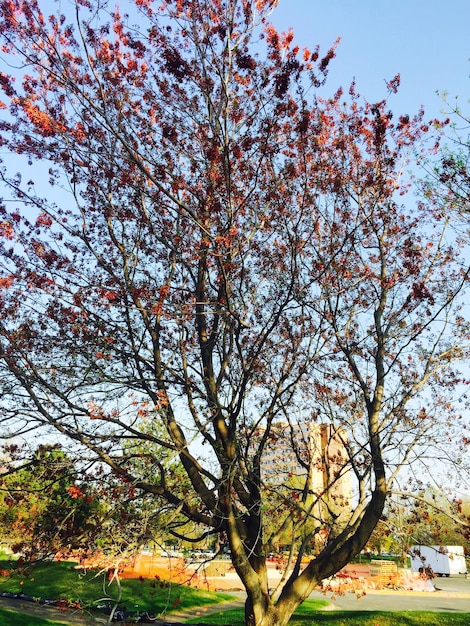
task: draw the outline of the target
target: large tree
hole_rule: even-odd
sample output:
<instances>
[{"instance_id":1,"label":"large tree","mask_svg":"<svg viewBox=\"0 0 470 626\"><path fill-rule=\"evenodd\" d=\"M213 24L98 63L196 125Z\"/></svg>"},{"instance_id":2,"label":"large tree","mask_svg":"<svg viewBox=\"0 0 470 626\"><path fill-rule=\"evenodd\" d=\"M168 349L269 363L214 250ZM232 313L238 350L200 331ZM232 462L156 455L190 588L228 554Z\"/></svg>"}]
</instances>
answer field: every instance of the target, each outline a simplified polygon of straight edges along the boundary
<instances>
[{"instance_id":1,"label":"large tree","mask_svg":"<svg viewBox=\"0 0 470 626\"><path fill-rule=\"evenodd\" d=\"M46 16L39 1L1 0L0 29L5 57L15 70L1 76L5 102L1 133L2 151L18 155L21 175L2 171L6 191L0 218L2 264L0 306L1 414L3 434L8 438L56 433L82 461L104 464L136 493L166 500L175 510L176 534L185 535L184 519L228 543L235 568L247 591L246 624L282 626L320 580L333 575L363 548L380 517L398 470L431 456L450 439L455 452L464 443L454 389L465 383L455 364L468 353L468 327L458 307L468 275L459 240L440 205L408 197L407 165L430 131L421 116L393 119L386 102L364 103L352 84L347 97L339 90L329 98L323 84L335 48L322 54L297 47L291 32L279 33L266 21L277 0L136 0L127 4L131 17L103 2L75 1L75 14ZM292 549L285 577L276 593L269 582L266 556L273 545L289 540ZM325 423L329 439L317 457L309 434ZM338 484L350 480L354 489L339 501ZM276 481L266 466L267 459L277 458ZM398 89L398 76L389 83L390 93Z\"/></svg>"}]
</instances>

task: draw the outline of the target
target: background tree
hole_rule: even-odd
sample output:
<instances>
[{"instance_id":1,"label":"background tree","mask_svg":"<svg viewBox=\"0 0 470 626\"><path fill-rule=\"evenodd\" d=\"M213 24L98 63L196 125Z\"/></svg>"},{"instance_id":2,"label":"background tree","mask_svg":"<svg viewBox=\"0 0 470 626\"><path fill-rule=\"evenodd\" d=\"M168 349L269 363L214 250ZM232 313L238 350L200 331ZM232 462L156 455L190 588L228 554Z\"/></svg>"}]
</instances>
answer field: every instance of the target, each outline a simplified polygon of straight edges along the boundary
<instances>
[{"instance_id":1,"label":"background tree","mask_svg":"<svg viewBox=\"0 0 470 626\"><path fill-rule=\"evenodd\" d=\"M10 459L6 459L0 483L1 504L0 509L0 522L2 529L2 540L8 544L13 551L21 554L21 564L24 560L33 561L54 556L60 551L79 549L89 544L94 525L93 512L96 507L97 499L89 494L89 490L85 485L77 486L76 481L76 471L70 458L56 446L40 446L26 463L18 463L18 457L22 455L22 449L16 446L10 446Z\"/></svg>"},{"instance_id":2,"label":"background tree","mask_svg":"<svg viewBox=\"0 0 470 626\"><path fill-rule=\"evenodd\" d=\"M434 202L446 203L447 209L454 213L454 217L460 215L467 216L470 199L470 116L461 106L457 97L452 104L447 94L443 93L442 97L446 105L446 111L449 115L446 136L447 143L442 149L439 160L434 159L427 163L427 171L428 175L423 182L423 187L425 195L432 197Z\"/></svg>"},{"instance_id":3,"label":"background tree","mask_svg":"<svg viewBox=\"0 0 470 626\"><path fill-rule=\"evenodd\" d=\"M446 494L444 490L427 486L417 493L417 497L409 499L403 498L403 502L406 506L406 517L408 524L413 531L409 533L413 544L430 545L463 545L468 553L469 526L469 500Z\"/></svg>"},{"instance_id":4,"label":"background tree","mask_svg":"<svg viewBox=\"0 0 470 626\"><path fill-rule=\"evenodd\" d=\"M43 15L39 1L1 0L0 27L4 53L17 70L0 78L5 98L1 145L40 169L39 178L2 172L8 195L1 207L0 230L2 241L0 346L3 432L8 437L30 436L35 430L66 439L82 462L101 463L139 494L165 500L181 517L228 542L235 568L247 591L246 624L282 626L319 581L335 573L363 548L380 517L399 469L437 453L451 440L453 463L465 446L454 388L466 384L456 365L468 354L468 326L459 308L468 272L459 240L434 200L402 203L407 190L406 167L429 130L421 115L393 118L385 101L364 104L355 88L321 99L318 94L335 51L299 50L291 32L278 33L266 22L276 0L129 1L130 17L116 9L76 0L76 15ZM326 485L316 490L311 479L327 459L316 463L303 432L306 425L328 424L331 441L342 441ZM281 428L285 433L304 480L282 482L274 492L263 463ZM270 589L265 555L289 527L292 566L275 596ZM340 477L349 475L355 488L340 517L331 505ZM265 532L265 516L275 500L278 529ZM168 464L161 451L178 457L178 464ZM306 565L302 557L314 545L314 558ZM398 76L389 83L390 92L398 89ZM43 172L47 170L51 189L46 191Z\"/></svg>"},{"instance_id":5,"label":"background tree","mask_svg":"<svg viewBox=\"0 0 470 626\"><path fill-rule=\"evenodd\" d=\"M112 568L117 571L132 560L140 549L147 544L158 542L171 516L162 504L154 498L136 498L135 489L129 482L105 472L99 467L86 471L83 467L79 469L67 454L56 445L39 446L29 459L25 459L26 448L13 445L7 447L8 456L4 456L0 487L0 524L2 531L2 541L20 556L19 565L30 564L42 559L75 555L82 559L91 558L95 567Z\"/></svg>"},{"instance_id":6,"label":"background tree","mask_svg":"<svg viewBox=\"0 0 470 626\"><path fill-rule=\"evenodd\" d=\"M382 518L374 530L368 542L368 548L376 554L391 553L399 559L402 565L406 567L411 547L415 545L422 545L426 546L435 545L441 546L454 545L463 546L467 554L469 547L469 502L461 499L447 497L441 489L428 488L417 491L410 497L404 495L389 499Z\"/></svg>"}]
</instances>

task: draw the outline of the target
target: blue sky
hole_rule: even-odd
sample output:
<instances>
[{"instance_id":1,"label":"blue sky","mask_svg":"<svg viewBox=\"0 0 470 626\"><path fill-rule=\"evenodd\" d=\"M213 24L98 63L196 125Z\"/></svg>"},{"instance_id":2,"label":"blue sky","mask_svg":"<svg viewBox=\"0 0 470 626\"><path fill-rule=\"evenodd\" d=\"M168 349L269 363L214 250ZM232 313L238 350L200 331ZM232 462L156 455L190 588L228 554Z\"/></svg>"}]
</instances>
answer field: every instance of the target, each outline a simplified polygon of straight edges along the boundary
<instances>
[{"instance_id":1,"label":"blue sky","mask_svg":"<svg viewBox=\"0 0 470 626\"><path fill-rule=\"evenodd\" d=\"M343 0L327 0L321 3L314 0L280 0L270 19L278 29L285 30L292 25L298 45L313 48L318 43L325 52L337 37L343 38L332 63L327 85L332 94L340 84L346 89L355 76L358 91L369 100L376 101L386 96L385 82L400 72L401 82L399 93L389 102L395 114L413 114L424 104L427 119L439 115L445 106L435 91L447 90L452 98L458 95L460 106L470 112L470 81L470 0Z\"/></svg>"},{"instance_id":2,"label":"blue sky","mask_svg":"<svg viewBox=\"0 0 470 626\"><path fill-rule=\"evenodd\" d=\"M405 113L413 116L423 104L425 111L425 119L443 118L445 106L437 91L448 91L450 103L457 97L463 111L470 115L470 0L339 0L279 0L279 5L271 15L271 21L280 31L293 27L297 44L313 49L317 43L325 53L337 38L342 37L335 58L331 63L325 91L330 95L341 85L346 91L354 77L358 92L370 101L378 101L387 96L386 81L401 73L401 85L397 94L390 96L389 103L395 117ZM414 202L411 195L405 198L405 202ZM458 388L455 395L456 401L462 389Z\"/></svg>"}]
</instances>

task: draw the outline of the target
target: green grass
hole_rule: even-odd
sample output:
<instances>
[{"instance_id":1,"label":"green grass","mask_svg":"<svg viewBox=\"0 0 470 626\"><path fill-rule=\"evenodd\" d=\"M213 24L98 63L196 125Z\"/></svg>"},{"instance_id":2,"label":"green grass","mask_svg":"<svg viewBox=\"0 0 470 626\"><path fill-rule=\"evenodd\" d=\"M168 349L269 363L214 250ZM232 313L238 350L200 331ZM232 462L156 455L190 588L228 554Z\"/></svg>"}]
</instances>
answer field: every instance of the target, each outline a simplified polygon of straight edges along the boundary
<instances>
[{"instance_id":1,"label":"green grass","mask_svg":"<svg viewBox=\"0 0 470 626\"><path fill-rule=\"evenodd\" d=\"M224 611L215 612L208 615L204 614L201 610L201 615L196 618L183 622L189 624L195 624L200 623L202 618L205 624L213 624L217 626L225 626L229 624L232 626L244 626L244 612L243 608L237 608ZM307 600L296 611L295 616L304 616L313 614L318 615L318 611L328 605L329 605L329 602L325 600ZM313 624L310 619L310 624Z\"/></svg>"},{"instance_id":2,"label":"green grass","mask_svg":"<svg viewBox=\"0 0 470 626\"><path fill-rule=\"evenodd\" d=\"M29 615L26 615L7 610L0 608L0 623L3 626L64 626L64 622L59 622L47 620Z\"/></svg>"},{"instance_id":3,"label":"green grass","mask_svg":"<svg viewBox=\"0 0 470 626\"><path fill-rule=\"evenodd\" d=\"M288 623L292 626L413 626L468 626L470 622L470 613L464 613L455 614L451 613L405 612L355 611L353 612L339 612L317 613L308 617L295 614ZM243 610L234 609L229 611L206 615L184 622L186 624L199 624L202 618L205 625L218 626L244 626Z\"/></svg>"},{"instance_id":4,"label":"green grass","mask_svg":"<svg viewBox=\"0 0 470 626\"><path fill-rule=\"evenodd\" d=\"M470 613L441 613L419 612L391 612L369 611L356 611L352 612L332 612L316 614L315 617L308 618L299 616L294 616L289 623L293 626L312 626L316 625L327 626L449 626L468 626L470 617Z\"/></svg>"},{"instance_id":5,"label":"green grass","mask_svg":"<svg viewBox=\"0 0 470 626\"><path fill-rule=\"evenodd\" d=\"M3 558L0 562L0 593L6 591L44 599L65 599L89 607L99 604L102 599L107 597L116 598L117 594L116 582L109 584L101 574L98 578L93 571L85 573L75 569L76 564L68 562L55 562L39 563L31 571L21 574L16 571L13 562ZM232 597L230 594L214 593L154 579L142 579L126 579L122 581L122 603L128 611L147 611L156 614L198 606L205 606L217 603Z\"/></svg>"},{"instance_id":6,"label":"green grass","mask_svg":"<svg viewBox=\"0 0 470 626\"><path fill-rule=\"evenodd\" d=\"M438 613L409 611L403 612L357 611L318 611L328 603L324 601L308 600L299 608L289 622L291 626L419 626L468 626L470 622L470 613ZM186 621L185 624L199 624L203 618L204 624L215 626L244 626L244 613L242 608L225 611L221 611Z\"/></svg>"}]
</instances>

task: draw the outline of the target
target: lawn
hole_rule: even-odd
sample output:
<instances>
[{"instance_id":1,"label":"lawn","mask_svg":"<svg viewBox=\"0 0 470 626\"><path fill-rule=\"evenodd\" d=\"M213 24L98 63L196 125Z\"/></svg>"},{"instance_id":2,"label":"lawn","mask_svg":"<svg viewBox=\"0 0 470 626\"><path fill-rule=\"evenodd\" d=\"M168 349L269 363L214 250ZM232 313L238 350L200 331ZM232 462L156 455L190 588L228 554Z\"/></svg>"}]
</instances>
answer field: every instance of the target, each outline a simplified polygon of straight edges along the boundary
<instances>
[{"instance_id":1,"label":"lawn","mask_svg":"<svg viewBox=\"0 0 470 626\"><path fill-rule=\"evenodd\" d=\"M22 614L0 608L0 624L3 626L64 626L64 622L59 622L42 619L40 618Z\"/></svg>"},{"instance_id":2,"label":"lawn","mask_svg":"<svg viewBox=\"0 0 470 626\"><path fill-rule=\"evenodd\" d=\"M289 622L291 626L419 626L468 626L470 622L470 613L438 613L407 611L403 612L357 611L319 611L327 602L312 600L308 600L299 608ZM227 611L214 613L203 616L204 624L215 626L244 626L244 618L243 609L235 609ZM195 624L200 623L202 618L187 620L186 624Z\"/></svg>"},{"instance_id":3,"label":"lawn","mask_svg":"<svg viewBox=\"0 0 470 626\"><path fill-rule=\"evenodd\" d=\"M83 572L76 569L76 562L55 562L39 563L31 571L20 573L16 571L14 563L5 558L0 560L0 592L22 593L33 598L52 599L65 599L85 607L91 607L105 603L106 598L113 599L117 597L117 587L115 581L111 584L101 575L94 571ZM216 593L200 590L155 579L126 579L122 581L122 604L128 611L137 612L147 611L157 615L173 610L214 604L231 598L230 594Z\"/></svg>"}]
</instances>

